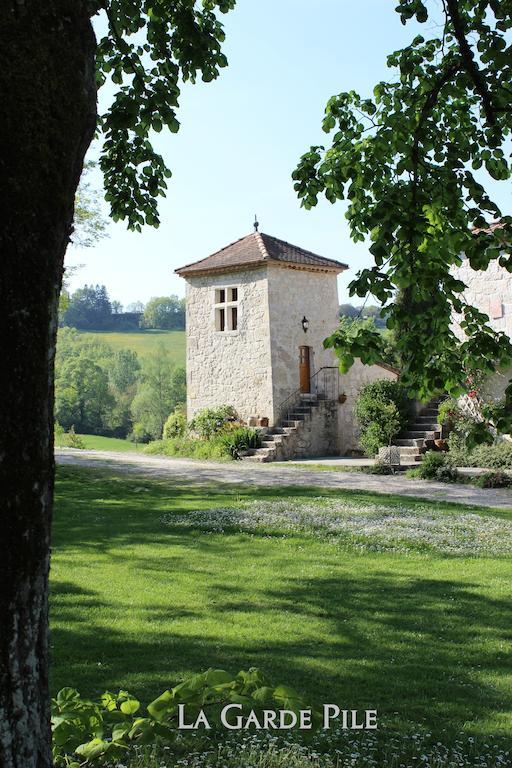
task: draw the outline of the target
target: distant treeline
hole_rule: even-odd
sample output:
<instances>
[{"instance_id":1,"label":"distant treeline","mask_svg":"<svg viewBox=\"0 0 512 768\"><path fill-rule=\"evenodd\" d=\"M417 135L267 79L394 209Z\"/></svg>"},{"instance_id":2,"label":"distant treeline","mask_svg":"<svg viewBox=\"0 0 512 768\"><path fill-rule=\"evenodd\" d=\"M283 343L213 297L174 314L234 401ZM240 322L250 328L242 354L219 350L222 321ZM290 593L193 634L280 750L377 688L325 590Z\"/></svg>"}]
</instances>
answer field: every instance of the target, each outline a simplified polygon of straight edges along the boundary
<instances>
[{"instance_id":1,"label":"distant treeline","mask_svg":"<svg viewBox=\"0 0 512 768\"><path fill-rule=\"evenodd\" d=\"M162 345L139 360L137 353L129 349L116 350L97 336L82 335L74 328L60 328L58 338L55 371L55 415L57 423L67 431L72 428L79 434L94 434L133 439L140 442L161 438L166 420L176 407L186 402L186 379L184 366L178 366L173 363L167 349Z\"/></svg>"},{"instance_id":2,"label":"distant treeline","mask_svg":"<svg viewBox=\"0 0 512 768\"><path fill-rule=\"evenodd\" d=\"M351 319L373 319L376 328L383 329L385 328L385 312L382 307L373 306L357 307L348 303L346 304L341 304L339 310L339 316Z\"/></svg>"},{"instance_id":3,"label":"distant treeline","mask_svg":"<svg viewBox=\"0 0 512 768\"><path fill-rule=\"evenodd\" d=\"M71 294L64 293L61 300L60 325L91 331L97 330L130 331L141 329L185 330L185 299L172 295L152 298L145 306L142 302L135 302L124 308L119 301L111 300L104 285L85 285ZM348 303L340 305L339 316L351 319L372 319L378 329L385 329L385 320L383 308L375 306L358 307Z\"/></svg>"},{"instance_id":4,"label":"distant treeline","mask_svg":"<svg viewBox=\"0 0 512 768\"><path fill-rule=\"evenodd\" d=\"M135 302L124 309L120 302L111 300L104 285L85 285L71 294L64 292L61 298L60 325L88 331L102 330L123 331L131 331L140 329L181 330L185 329L185 300L173 295L152 298L145 306L142 302Z\"/></svg>"}]
</instances>

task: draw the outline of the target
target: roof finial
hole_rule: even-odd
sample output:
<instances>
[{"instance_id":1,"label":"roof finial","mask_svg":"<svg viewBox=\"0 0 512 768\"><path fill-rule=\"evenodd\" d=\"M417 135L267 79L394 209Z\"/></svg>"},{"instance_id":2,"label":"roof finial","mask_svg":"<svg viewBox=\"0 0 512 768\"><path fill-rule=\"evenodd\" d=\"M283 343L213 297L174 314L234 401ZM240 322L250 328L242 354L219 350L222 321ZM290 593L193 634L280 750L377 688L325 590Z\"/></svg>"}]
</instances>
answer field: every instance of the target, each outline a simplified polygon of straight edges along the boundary
<instances>
[{"instance_id":1,"label":"roof finial","mask_svg":"<svg viewBox=\"0 0 512 768\"><path fill-rule=\"evenodd\" d=\"M260 231L258 229L259 227L259 223L257 219L257 214L255 214L254 227L254 231L256 232Z\"/></svg>"}]
</instances>

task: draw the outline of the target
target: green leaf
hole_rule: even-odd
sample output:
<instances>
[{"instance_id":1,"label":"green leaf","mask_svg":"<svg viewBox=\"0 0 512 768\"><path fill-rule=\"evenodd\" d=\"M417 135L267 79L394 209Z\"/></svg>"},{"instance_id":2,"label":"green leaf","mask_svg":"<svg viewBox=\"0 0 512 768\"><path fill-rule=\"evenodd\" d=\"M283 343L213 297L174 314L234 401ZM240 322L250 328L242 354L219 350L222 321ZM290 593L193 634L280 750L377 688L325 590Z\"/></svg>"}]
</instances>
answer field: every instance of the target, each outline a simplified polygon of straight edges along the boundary
<instances>
[{"instance_id":1,"label":"green leaf","mask_svg":"<svg viewBox=\"0 0 512 768\"><path fill-rule=\"evenodd\" d=\"M156 699L148 705L147 709L150 715L158 722L162 722L169 713L175 710L174 696L168 689Z\"/></svg>"},{"instance_id":2,"label":"green leaf","mask_svg":"<svg viewBox=\"0 0 512 768\"><path fill-rule=\"evenodd\" d=\"M127 715L133 715L139 710L140 706L140 702L133 698L129 699L121 703L120 708L121 712Z\"/></svg>"},{"instance_id":3,"label":"green leaf","mask_svg":"<svg viewBox=\"0 0 512 768\"><path fill-rule=\"evenodd\" d=\"M233 684L235 679L231 674L223 670L215 669L209 669L206 673L205 678L205 682L209 685L213 687L224 686L227 684Z\"/></svg>"},{"instance_id":4,"label":"green leaf","mask_svg":"<svg viewBox=\"0 0 512 768\"><path fill-rule=\"evenodd\" d=\"M79 745L74 752L89 761L94 760L105 755L109 748L109 742L99 739L94 739L86 743Z\"/></svg>"}]
</instances>

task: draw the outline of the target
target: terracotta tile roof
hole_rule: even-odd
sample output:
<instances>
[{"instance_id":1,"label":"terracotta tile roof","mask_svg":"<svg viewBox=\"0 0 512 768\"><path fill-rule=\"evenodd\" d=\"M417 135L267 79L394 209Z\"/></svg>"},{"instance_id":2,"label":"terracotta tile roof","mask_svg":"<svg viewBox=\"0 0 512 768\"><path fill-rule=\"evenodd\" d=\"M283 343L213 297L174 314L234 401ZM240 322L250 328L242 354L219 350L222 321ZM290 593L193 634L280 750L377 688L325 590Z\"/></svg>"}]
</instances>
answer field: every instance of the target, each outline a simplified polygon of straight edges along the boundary
<instances>
[{"instance_id":1,"label":"terracotta tile roof","mask_svg":"<svg viewBox=\"0 0 512 768\"><path fill-rule=\"evenodd\" d=\"M269 262L279 262L294 265L298 265L306 269L319 269L340 272L348 268L346 264L320 256L290 243L260 232L254 232L232 243L206 258L175 270L176 274L183 275L202 273L228 271L232 268L237 268L247 266L256 266Z\"/></svg>"}]
</instances>

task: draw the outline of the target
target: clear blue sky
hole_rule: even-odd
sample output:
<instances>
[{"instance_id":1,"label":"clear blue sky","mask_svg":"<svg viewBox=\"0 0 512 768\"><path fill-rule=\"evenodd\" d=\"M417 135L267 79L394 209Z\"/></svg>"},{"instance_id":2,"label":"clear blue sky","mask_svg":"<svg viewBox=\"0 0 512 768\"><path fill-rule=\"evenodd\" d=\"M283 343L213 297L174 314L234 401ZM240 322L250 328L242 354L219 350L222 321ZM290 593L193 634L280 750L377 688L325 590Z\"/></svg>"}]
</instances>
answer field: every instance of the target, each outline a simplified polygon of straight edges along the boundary
<instances>
[{"instance_id":1,"label":"clear blue sky","mask_svg":"<svg viewBox=\"0 0 512 768\"><path fill-rule=\"evenodd\" d=\"M251 231L255 212L260 222L260 230L351 265L340 279L340 302L348 300L346 286L357 270L370 262L366 245L351 243L342 203L332 206L324 201L311 211L301 209L293 189L291 174L301 154L312 144L325 142L321 121L327 99L336 92L353 89L369 95L375 83L390 76L385 64L388 53L407 44L416 32L414 25L402 26L394 10L395 2L378 0L238 0L236 9L224 17L229 66L214 83L184 86L178 116L182 125L179 134L159 134L155 143L173 172L166 199L160 201L161 228L146 227L141 234L128 232L123 223L109 223L109 236L93 248L68 250L67 264L85 264L72 280L73 289L87 282L105 284L111 296L125 305L136 300L146 301L152 296L174 293L184 296L184 282L172 273L176 267L204 257ZM510 193L498 195L503 206L510 209ZM102 96L103 104L109 95L108 90ZM425 35L430 23L421 28Z\"/></svg>"}]
</instances>

